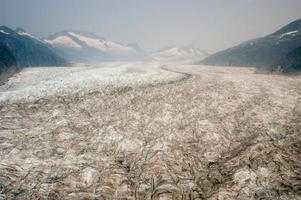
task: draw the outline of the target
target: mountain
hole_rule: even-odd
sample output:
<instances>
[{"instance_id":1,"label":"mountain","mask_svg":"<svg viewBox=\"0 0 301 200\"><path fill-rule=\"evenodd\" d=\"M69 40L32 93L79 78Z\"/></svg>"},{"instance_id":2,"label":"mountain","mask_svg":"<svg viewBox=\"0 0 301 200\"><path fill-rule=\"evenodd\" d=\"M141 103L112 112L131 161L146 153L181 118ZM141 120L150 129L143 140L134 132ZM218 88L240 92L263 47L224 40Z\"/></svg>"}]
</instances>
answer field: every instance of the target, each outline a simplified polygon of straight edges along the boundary
<instances>
[{"instance_id":1,"label":"mountain","mask_svg":"<svg viewBox=\"0 0 301 200\"><path fill-rule=\"evenodd\" d=\"M22 68L28 66L59 66L66 65L66 61L55 53L52 47L39 40L30 34L26 32L22 29L18 29L15 31L5 26L0 26L0 54L1 58L0 65L0 73L2 77L6 77L10 75L12 71L17 71Z\"/></svg>"},{"instance_id":2,"label":"mountain","mask_svg":"<svg viewBox=\"0 0 301 200\"><path fill-rule=\"evenodd\" d=\"M172 48L168 48L161 50L163 51L156 52L151 55L154 61L167 62L174 62L189 63L193 63L201 60L207 56L208 54L205 52L197 48L191 47L180 47L182 48L176 47L170 47Z\"/></svg>"},{"instance_id":3,"label":"mountain","mask_svg":"<svg viewBox=\"0 0 301 200\"><path fill-rule=\"evenodd\" d=\"M48 38L43 38L44 42L48 43L62 52L66 56L71 60L76 61L81 61L79 60L88 61L122 61L143 60L148 59L147 55L136 45L125 45L107 40L92 33L80 31L68 30L64 30L66 31L59 32L49 36Z\"/></svg>"},{"instance_id":4,"label":"mountain","mask_svg":"<svg viewBox=\"0 0 301 200\"><path fill-rule=\"evenodd\" d=\"M281 72L288 73L299 71L301 71L301 47L298 47L289 53L279 62L278 67L279 68L278 71L280 70Z\"/></svg>"},{"instance_id":5,"label":"mountain","mask_svg":"<svg viewBox=\"0 0 301 200\"><path fill-rule=\"evenodd\" d=\"M0 85L4 83L9 77L20 70L20 69L17 65L16 59L15 58L11 52L10 52L6 46L0 46Z\"/></svg>"},{"instance_id":6,"label":"mountain","mask_svg":"<svg viewBox=\"0 0 301 200\"><path fill-rule=\"evenodd\" d=\"M280 64L284 66L283 62L289 58L289 54L296 49L301 46L301 19L293 22L282 28L274 33L261 38L248 41L241 44L232 48L219 52L208 57L201 62L202 64L211 65L238 66L249 66L261 68L265 68L273 70L277 68Z\"/></svg>"},{"instance_id":7,"label":"mountain","mask_svg":"<svg viewBox=\"0 0 301 200\"><path fill-rule=\"evenodd\" d=\"M52 48L48 45L39 40L30 34L21 29L18 29L15 31L4 26L0 26L0 46L6 47L8 51L10 51L15 58L17 66L60 66L66 64L65 60L56 54Z\"/></svg>"}]
</instances>

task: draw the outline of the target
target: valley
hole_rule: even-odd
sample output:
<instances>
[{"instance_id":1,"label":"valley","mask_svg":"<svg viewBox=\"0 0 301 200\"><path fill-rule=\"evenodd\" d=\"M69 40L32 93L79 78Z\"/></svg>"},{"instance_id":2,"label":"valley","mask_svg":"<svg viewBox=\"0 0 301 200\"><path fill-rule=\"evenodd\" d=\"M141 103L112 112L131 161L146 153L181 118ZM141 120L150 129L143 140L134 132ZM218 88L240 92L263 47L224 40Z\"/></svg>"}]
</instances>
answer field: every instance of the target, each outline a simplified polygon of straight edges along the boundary
<instances>
[{"instance_id":1,"label":"valley","mask_svg":"<svg viewBox=\"0 0 301 200\"><path fill-rule=\"evenodd\" d=\"M167 64L148 62L109 62L85 66L28 68L15 75L4 85L0 87L0 195L4 199L184 199L300 199L301 149L301 76L293 76L257 74L254 68L224 67Z\"/></svg>"},{"instance_id":2,"label":"valley","mask_svg":"<svg viewBox=\"0 0 301 200\"><path fill-rule=\"evenodd\" d=\"M301 200L301 1L291 0L213 1L209 0L195 1L167 0L163 1L123 0L116 1L94 0L85 1L75 0L28 1L0 0L0 200L58 200L63 199L78 200L285 200Z\"/></svg>"}]
</instances>

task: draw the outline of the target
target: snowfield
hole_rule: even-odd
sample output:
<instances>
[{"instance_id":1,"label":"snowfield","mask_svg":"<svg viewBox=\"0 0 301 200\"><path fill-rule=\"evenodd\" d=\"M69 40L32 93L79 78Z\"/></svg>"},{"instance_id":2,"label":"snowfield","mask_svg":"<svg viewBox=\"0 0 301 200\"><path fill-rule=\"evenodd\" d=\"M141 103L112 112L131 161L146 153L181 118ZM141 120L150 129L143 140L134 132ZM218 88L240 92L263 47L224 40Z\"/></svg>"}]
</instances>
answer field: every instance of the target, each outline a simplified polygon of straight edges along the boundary
<instances>
[{"instance_id":1,"label":"snowfield","mask_svg":"<svg viewBox=\"0 0 301 200\"><path fill-rule=\"evenodd\" d=\"M154 61L167 63L171 63L176 64L176 63L189 64L197 63L199 62L207 56L208 56L207 53L196 48L190 47L184 47L180 48L178 47L174 47L172 48L166 49L159 52L154 53L150 56L152 57Z\"/></svg>"},{"instance_id":2,"label":"snowfield","mask_svg":"<svg viewBox=\"0 0 301 200\"><path fill-rule=\"evenodd\" d=\"M104 63L96 65L61 68L28 68L1 87L0 116L0 199L156 199L160 200L175 199L243 200L250 199L276 199L283 200L300 199L301 169L301 77L276 75L256 74L252 68L221 67L182 65L163 65L159 63Z\"/></svg>"},{"instance_id":3,"label":"snowfield","mask_svg":"<svg viewBox=\"0 0 301 200\"><path fill-rule=\"evenodd\" d=\"M123 87L137 85L142 86L148 84L153 84L180 79L182 75L178 73L169 72L160 68L163 64L145 63L120 63L110 62L112 63L93 64L93 66L85 66L81 65L74 67L42 67L26 68L9 81L6 85L0 87L0 103L8 102L10 103L20 101L32 101L53 96L83 95L97 91L101 91L111 87Z\"/></svg>"},{"instance_id":4,"label":"snowfield","mask_svg":"<svg viewBox=\"0 0 301 200\"><path fill-rule=\"evenodd\" d=\"M43 40L49 44L59 47L61 47L69 49L79 50L83 50L88 47L91 48L97 49L103 52L107 52L115 54L115 53L128 54L132 54L136 52L137 54L136 49L132 48L134 47L124 45L110 41L106 40L95 35L90 33L82 33L75 31L76 32L70 31L65 31L58 33L53 37L52 36L48 39Z\"/></svg>"},{"instance_id":5,"label":"snowfield","mask_svg":"<svg viewBox=\"0 0 301 200\"><path fill-rule=\"evenodd\" d=\"M82 47L71 39L70 37L66 36L60 36L52 40L45 40L45 42L49 44L54 45L70 48L81 49Z\"/></svg>"}]
</instances>

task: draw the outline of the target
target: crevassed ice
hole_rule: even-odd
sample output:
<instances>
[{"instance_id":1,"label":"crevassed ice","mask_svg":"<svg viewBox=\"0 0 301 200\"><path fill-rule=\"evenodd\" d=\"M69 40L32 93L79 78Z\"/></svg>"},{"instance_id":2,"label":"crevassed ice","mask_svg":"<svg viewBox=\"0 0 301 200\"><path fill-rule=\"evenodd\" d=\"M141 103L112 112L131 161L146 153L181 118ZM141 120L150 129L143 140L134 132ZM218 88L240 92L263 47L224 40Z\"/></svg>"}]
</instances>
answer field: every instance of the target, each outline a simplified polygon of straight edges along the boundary
<instances>
[{"instance_id":1,"label":"crevassed ice","mask_svg":"<svg viewBox=\"0 0 301 200\"><path fill-rule=\"evenodd\" d=\"M161 69L159 64L143 63L113 63L105 63L86 67L82 66L76 67L51 67L27 68L14 77L10 79L8 83L0 87L0 102L6 102L10 103L20 101L29 101L52 96L63 96L75 94L84 94L95 91L100 91L109 86L119 87L120 86L130 86L150 84L181 78L182 76L177 73L166 71Z\"/></svg>"}]
</instances>

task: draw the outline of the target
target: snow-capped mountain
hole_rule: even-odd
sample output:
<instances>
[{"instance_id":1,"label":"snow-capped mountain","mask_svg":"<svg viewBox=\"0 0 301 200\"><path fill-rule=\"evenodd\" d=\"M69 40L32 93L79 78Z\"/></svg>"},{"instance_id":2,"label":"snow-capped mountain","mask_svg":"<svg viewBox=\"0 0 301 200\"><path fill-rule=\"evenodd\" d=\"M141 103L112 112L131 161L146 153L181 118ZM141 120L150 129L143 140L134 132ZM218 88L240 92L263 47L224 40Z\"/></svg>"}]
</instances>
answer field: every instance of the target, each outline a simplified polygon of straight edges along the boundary
<instances>
[{"instance_id":1,"label":"snow-capped mountain","mask_svg":"<svg viewBox=\"0 0 301 200\"><path fill-rule=\"evenodd\" d=\"M19 35L25 37L29 37L33 39L41 41L40 39L27 32L23 29L22 28L18 28L14 31Z\"/></svg>"},{"instance_id":2,"label":"snow-capped mountain","mask_svg":"<svg viewBox=\"0 0 301 200\"><path fill-rule=\"evenodd\" d=\"M0 26L0 84L5 81L12 75L17 72L21 69L27 66L63 66L68 64L65 59L58 55L55 51L51 46L46 44L24 30L20 29L13 30L5 26Z\"/></svg>"},{"instance_id":3,"label":"snow-capped mountain","mask_svg":"<svg viewBox=\"0 0 301 200\"><path fill-rule=\"evenodd\" d=\"M175 47L171 47L173 48L168 48L158 52L156 52L151 55L154 61L167 62L174 62L189 63L193 63L201 60L207 56L209 55L205 52L197 48L191 47L181 47L183 48Z\"/></svg>"},{"instance_id":4,"label":"snow-capped mountain","mask_svg":"<svg viewBox=\"0 0 301 200\"><path fill-rule=\"evenodd\" d=\"M19 66L63 66L68 64L64 58L57 52L55 50L52 46L45 43L37 37L33 35L21 28L17 28L15 31L4 26L3 25L0 29L5 31L3 32L7 32L10 34L5 34L1 36L0 44L7 47L11 52L14 56Z\"/></svg>"},{"instance_id":5,"label":"snow-capped mountain","mask_svg":"<svg viewBox=\"0 0 301 200\"><path fill-rule=\"evenodd\" d=\"M104 38L96 36L95 34L86 32L69 30L70 31L64 31L51 35L43 41L55 47L65 53L68 58L74 60L88 60L105 61L116 60L120 61L127 60L143 60L147 58L146 54L141 50L131 45L125 45L104 39Z\"/></svg>"}]
</instances>

